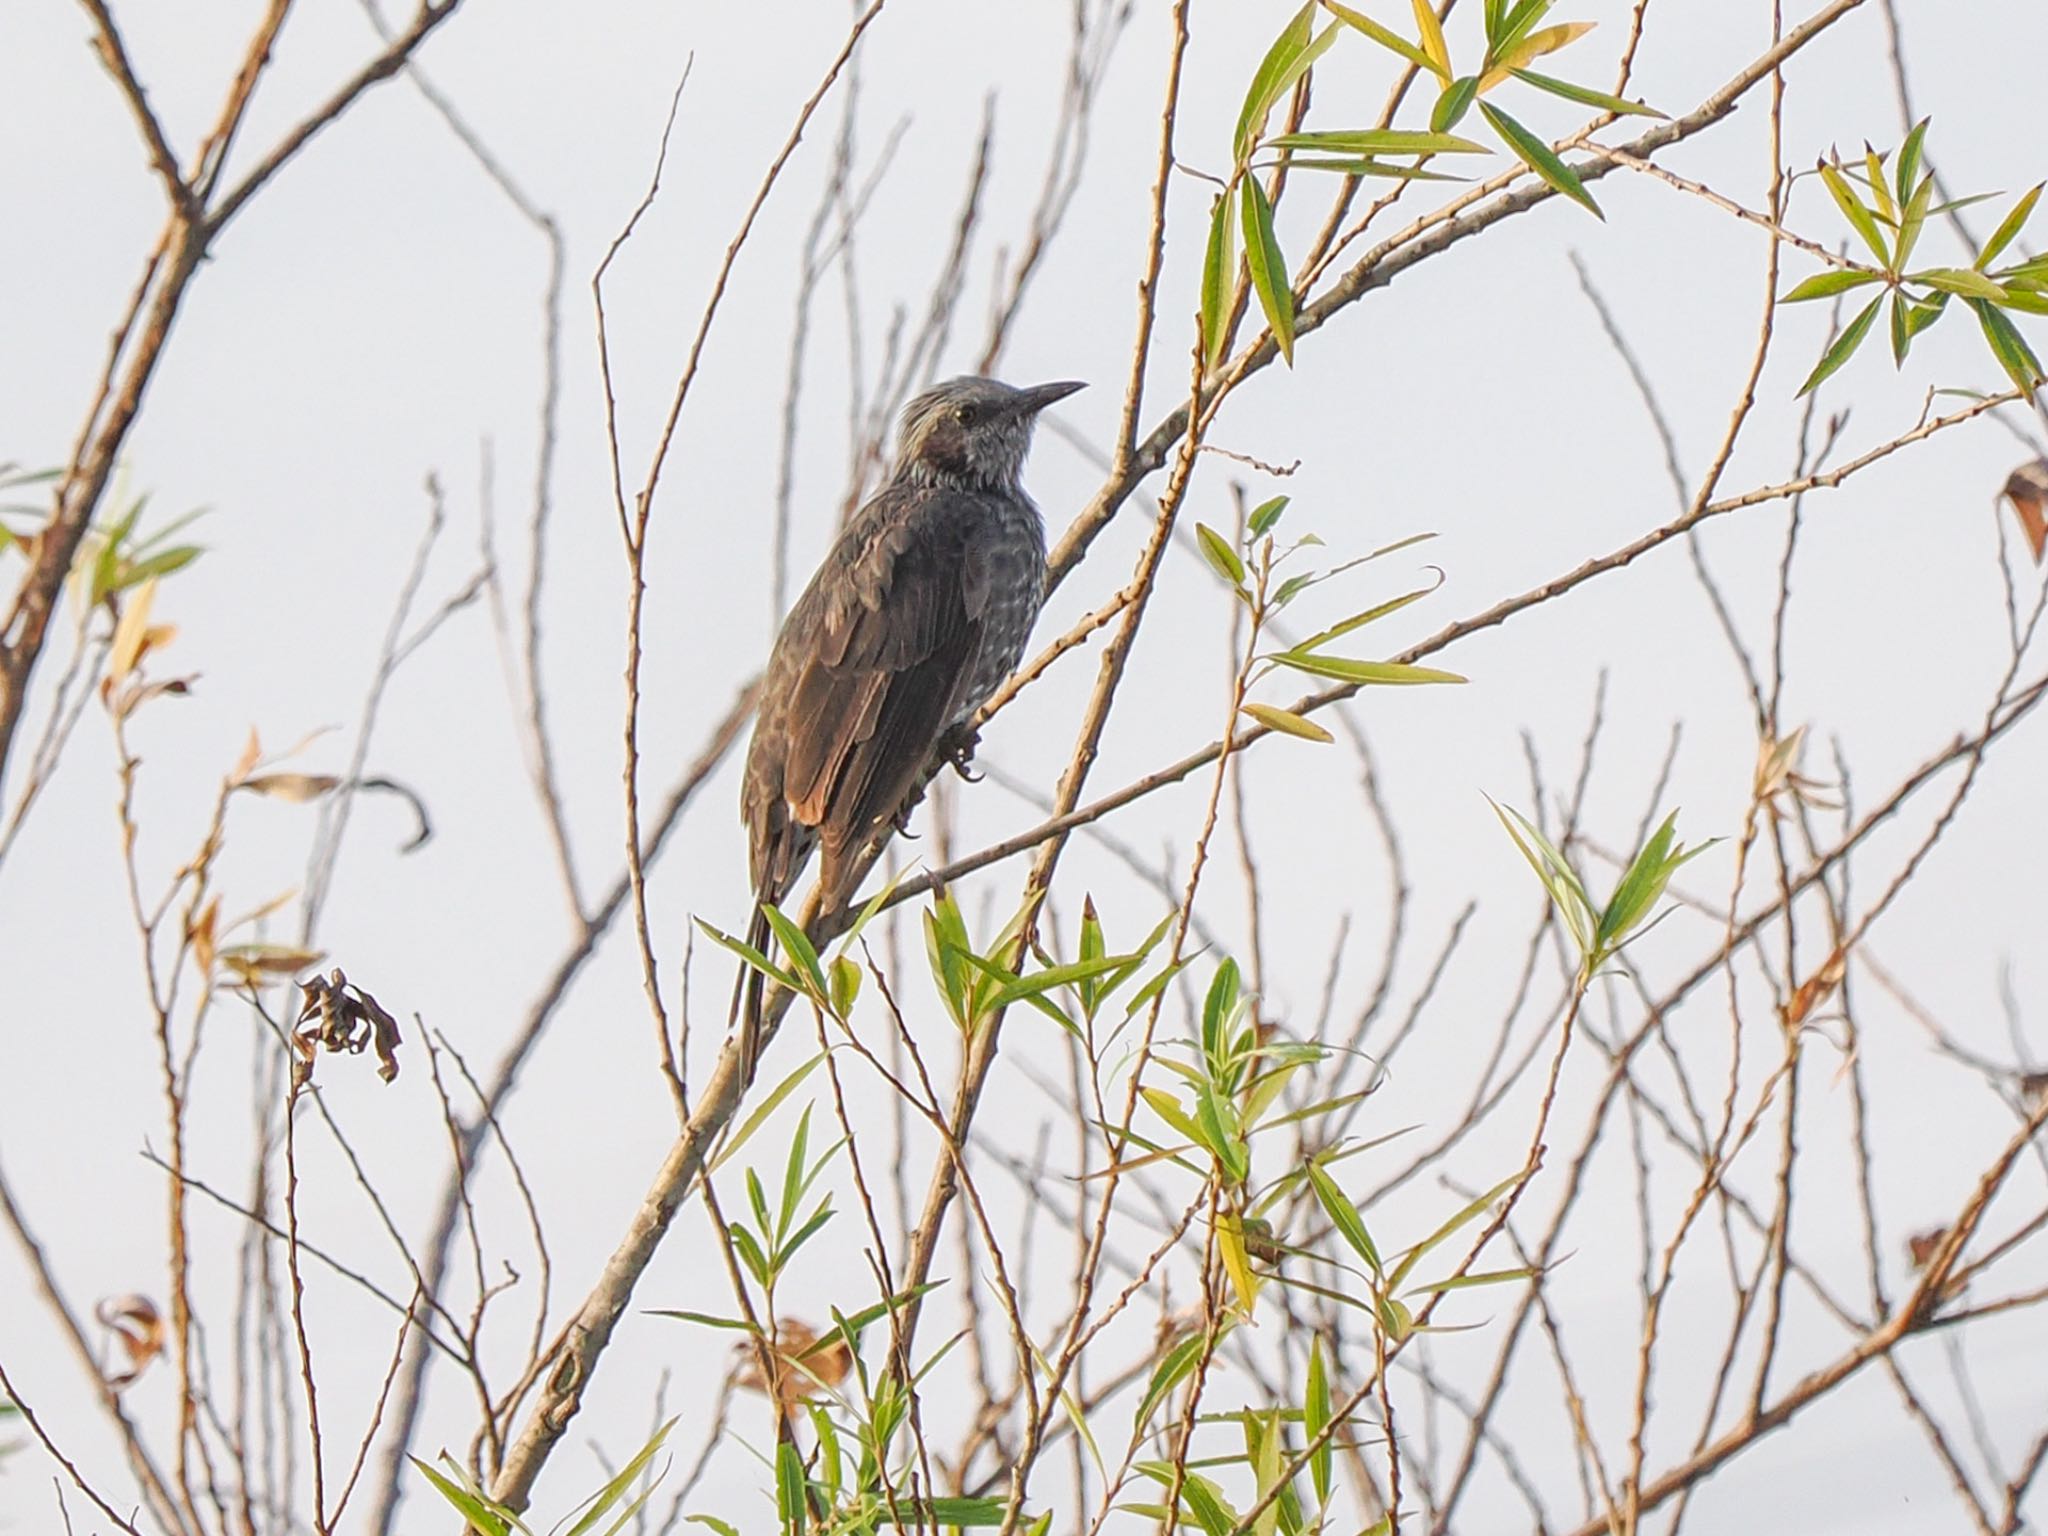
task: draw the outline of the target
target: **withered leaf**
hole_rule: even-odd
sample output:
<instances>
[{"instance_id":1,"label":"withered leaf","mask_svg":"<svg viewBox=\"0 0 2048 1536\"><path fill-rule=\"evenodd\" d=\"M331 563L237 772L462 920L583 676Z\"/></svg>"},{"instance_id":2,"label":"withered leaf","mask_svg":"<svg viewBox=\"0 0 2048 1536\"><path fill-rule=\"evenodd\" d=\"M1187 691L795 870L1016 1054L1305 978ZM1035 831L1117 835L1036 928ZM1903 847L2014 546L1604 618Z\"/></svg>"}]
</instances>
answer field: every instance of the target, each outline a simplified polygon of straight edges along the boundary
<instances>
[{"instance_id":1,"label":"withered leaf","mask_svg":"<svg viewBox=\"0 0 2048 1536\"><path fill-rule=\"evenodd\" d=\"M95 1316L120 1347L128 1362L125 1369L108 1371L105 1376L107 1385L118 1391L133 1383L164 1349L164 1332L161 1316L153 1302L138 1292L103 1299L95 1305Z\"/></svg>"},{"instance_id":2,"label":"withered leaf","mask_svg":"<svg viewBox=\"0 0 2048 1536\"><path fill-rule=\"evenodd\" d=\"M835 1338L823 1348L815 1348L819 1340L814 1328L794 1317L779 1321L776 1345L779 1402L785 1414L794 1417L800 1405L813 1399L821 1391L834 1387L846 1376L851 1357L843 1337ZM745 1357L733 1377L737 1386L766 1395L769 1390L761 1371L759 1352L751 1345L741 1345Z\"/></svg>"},{"instance_id":3,"label":"withered leaf","mask_svg":"<svg viewBox=\"0 0 2048 1536\"><path fill-rule=\"evenodd\" d=\"M188 929L188 935L193 947L194 957L202 977L211 977L216 959L216 940L220 903L217 892L193 919Z\"/></svg>"},{"instance_id":4,"label":"withered leaf","mask_svg":"<svg viewBox=\"0 0 2048 1536\"><path fill-rule=\"evenodd\" d=\"M133 670L148 644L150 612L157 587L157 578L151 577L127 599L113 634L107 667L106 681L110 688L123 682Z\"/></svg>"},{"instance_id":5,"label":"withered leaf","mask_svg":"<svg viewBox=\"0 0 2048 1536\"><path fill-rule=\"evenodd\" d=\"M340 780L333 775L292 772L275 772L241 777L237 787L294 803L307 803L329 793L337 787Z\"/></svg>"},{"instance_id":6,"label":"withered leaf","mask_svg":"<svg viewBox=\"0 0 2048 1536\"><path fill-rule=\"evenodd\" d=\"M259 985L267 979L279 976L292 976L319 962L325 956L320 952L287 945L253 943L233 946L219 951L218 960L246 984Z\"/></svg>"},{"instance_id":7,"label":"withered leaf","mask_svg":"<svg viewBox=\"0 0 2048 1536\"><path fill-rule=\"evenodd\" d=\"M2048 460L2036 460L2013 470L2000 495L2011 502L2035 564L2040 565L2048 551Z\"/></svg>"},{"instance_id":8,"label":"withered leaf","mask_svg":"<svg viewBox=\"0 0 2048 1536\"><path fill-rule=\"evenodd\" d=\"M357 1054L371 1048L379 1060L378 1075L388 1084L400 1072L396 1052L402 1040L396 1020L368 991L349 983L342 969L336 968L326 977L315 976L299 984L305 997L292 1038L301 1058L297 1079L303 1083L319 1050Z\"/></svg>"}]
</instances>

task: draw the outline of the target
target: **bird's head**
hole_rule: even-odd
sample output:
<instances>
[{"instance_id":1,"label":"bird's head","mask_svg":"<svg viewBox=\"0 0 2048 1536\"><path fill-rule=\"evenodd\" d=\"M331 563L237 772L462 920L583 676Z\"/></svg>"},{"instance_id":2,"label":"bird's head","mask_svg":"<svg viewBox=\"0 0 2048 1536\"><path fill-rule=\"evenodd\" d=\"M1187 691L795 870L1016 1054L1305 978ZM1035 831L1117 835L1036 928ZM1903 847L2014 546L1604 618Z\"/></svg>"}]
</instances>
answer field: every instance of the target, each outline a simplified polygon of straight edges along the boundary
<instances>
[{"instance_id":1,"label":"bird's head","mask_svg":"<svg viewBox=\"0 0 2048 1536\"><path fill-rule=\"evenodd\" d=\"M914 398L903 411L896 467L896 475L931 484L969 485L991 491L1017 487L1036 417L1043 408L1083 387L1080 382L1064 381L1019 389L988 378L965 375L940 384Z\"/></svg>"}]
</instances>

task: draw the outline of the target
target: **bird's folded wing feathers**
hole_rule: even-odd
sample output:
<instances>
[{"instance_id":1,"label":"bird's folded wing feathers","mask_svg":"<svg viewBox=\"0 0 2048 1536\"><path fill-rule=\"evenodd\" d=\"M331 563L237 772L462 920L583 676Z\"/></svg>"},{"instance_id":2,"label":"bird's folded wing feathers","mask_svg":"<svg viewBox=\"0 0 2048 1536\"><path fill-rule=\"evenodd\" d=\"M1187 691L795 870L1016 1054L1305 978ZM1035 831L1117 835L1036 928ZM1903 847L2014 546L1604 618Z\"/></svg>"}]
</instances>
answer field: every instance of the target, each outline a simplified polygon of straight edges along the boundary
<instances>
[{"instance_id":1,"label":"bird's folded wing feathers","mask_svg":"<svg viewBox=\"0 0 2048 1536\"><path fill-rule=\"evenodd\" d=\"M822 641L796 681L791 700L783 792L796 820L817 828L829 858L853 849L878 824L896 814L916 786L933 747L951 722L975 669L983 636L988 573L948 496L929 497L912 517L893 523L859 551L826 605Z\"/></svg>"}]
</instances>

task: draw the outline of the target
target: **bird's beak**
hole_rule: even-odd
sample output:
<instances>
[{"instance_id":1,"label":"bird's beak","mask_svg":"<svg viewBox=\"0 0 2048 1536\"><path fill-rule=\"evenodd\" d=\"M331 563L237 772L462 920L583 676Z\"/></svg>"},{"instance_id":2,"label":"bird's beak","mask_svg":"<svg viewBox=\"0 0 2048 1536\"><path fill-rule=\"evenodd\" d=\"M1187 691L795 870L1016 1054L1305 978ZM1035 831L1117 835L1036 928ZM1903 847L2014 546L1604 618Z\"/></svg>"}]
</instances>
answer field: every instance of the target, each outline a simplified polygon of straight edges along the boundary
<instances>
[{"instance_id":1,"label":"bird's beak","mask_svg":"<svg viewBox=\"0 0 2048 1536\"><path fill-rule=\"evenodd\" d=\"M1060 381L1018 390L1017 409L1021 415L1034 416L1048 406L1086 387L1083 381Z\"/></svg>"}]
</instances>

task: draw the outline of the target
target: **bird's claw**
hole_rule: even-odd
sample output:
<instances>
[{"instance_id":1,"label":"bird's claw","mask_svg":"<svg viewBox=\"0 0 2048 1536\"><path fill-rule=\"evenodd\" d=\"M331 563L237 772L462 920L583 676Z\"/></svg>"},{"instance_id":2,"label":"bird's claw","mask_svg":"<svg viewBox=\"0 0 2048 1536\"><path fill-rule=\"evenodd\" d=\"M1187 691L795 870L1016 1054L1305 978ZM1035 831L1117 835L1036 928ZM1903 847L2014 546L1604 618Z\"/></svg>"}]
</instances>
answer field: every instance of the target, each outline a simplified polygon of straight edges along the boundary
<instances>
[{"instance_id":1,"label":"bird's claw","mask_svg":"<svg viewBox=\"0 0 2048 1536\"><path fill-rule=\"evenodd\" d=\"M972 769L971 764L975 750L978 745L978 732L963 728L949 738L944 747L945 760L965 783L976 783L981 781L984 775Z\"/></svg>"}]
</instances>

